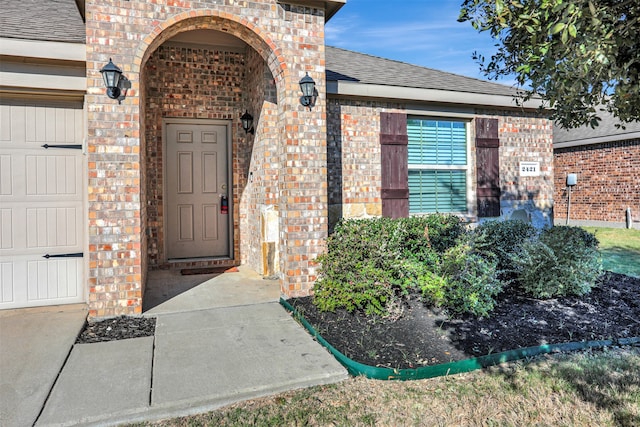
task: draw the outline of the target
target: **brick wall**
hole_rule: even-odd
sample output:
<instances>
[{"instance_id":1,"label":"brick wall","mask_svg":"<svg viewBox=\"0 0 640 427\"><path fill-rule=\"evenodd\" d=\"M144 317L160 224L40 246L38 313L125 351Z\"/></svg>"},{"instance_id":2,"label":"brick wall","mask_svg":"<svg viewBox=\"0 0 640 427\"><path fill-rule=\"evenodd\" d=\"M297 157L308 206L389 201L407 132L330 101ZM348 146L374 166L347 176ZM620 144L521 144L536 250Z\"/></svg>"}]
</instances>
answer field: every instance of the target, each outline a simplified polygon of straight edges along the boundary
<instances>
[{"instance_id":1,"label":"brick wall","mask_svg":"<svg viewBox=\"0 0 640 427\"><path fill-rule=\"evenodd\" d=\"M399 111L400 106L396 103L376 101L352 100L330 98L327 105L328 127L327 140L328 152L329 221L332 227L339 218L362 218L382 215L380 145L379 136L381 112Z\"/></svg>"},{"instance_id":2,"label":"brick wall","mask_svg":"<svg viewBox=\"0 0 640 427\"><path fill-rule=\"evenodd\" d=\"M572 189L571 200L570 220L583 221L604 221L620 225L626 223L626 208L631 208L634 223L640 222L640 139L612 142L556 149L554 154L555 170L555 219L563 223L567 218L568 197L566 182L567 173L577 173L577 185Z\"/></svg>"},{"instance_id":3,"label":"brick wall","mask_svg":"<svg viewBox=\"0 0 640 427\"><path fill-rule=\"evenodd\" d=\"M405 106L394 102L363 101L340 98L330 98L327 105L328 125L328 152L330 224L334 225L339 218L361 218L381 215L381 166L380 162L379 121L380 111L401 112L406 111ZM477 110L475 114L465 114L465 119L470 121L471 142L475 136L473 117L489 117L499 119L501 208L503 218L509 218L518 210L538 225L550 224L553 199L553 165L552 132L550 121L532 112ZM542 174L538 177L519 177L519 161L539 161ZM469 213L469 219L476 219L475 196L473 190L469 200L472 209ZM471 164L475 166L475 144L470 143ZM472 189L476 188L476 174L473 168L470 185ZM444 113L437 116L446 118L448 114Z\"/></svg>"},{"instance_id":4,"label":"brick wall","mask_svg":"<svg viewBox=\"0 0 640 427\"><path fill-rule=\"evenodd\" d=\"M278 145L277 98L273 76L260 56L251 50L247 55L246 65L247 73L247 103L250 114L254 117L255 134L244 134L245 145L240 147L240 155L242 162L237 169L239 173L233 180L239 184L236 189L236 193L241 195L240 206L241 262L250 266L259 273L273 275L279 272L279 265L271 265L271 269L267 268L264 250L268 248L273 251L278 242L277 237L265 247L264 224L265 210L270 209L277 213L279 170ZM274 264L278 259L272 256L271 260Z\"/></svg>"},{"instance_id":5,"label":"brick wall","mask_svg":"<svg viewBox=\"0 0 640 427\"><path fill-rule=\"evenodd\" d=\"M326 167L326 129L324 73L324 11L270 0L239 1L231 0L160 0L152 2L144 0L87 1L86 8L88 160L89 188L88 204L89 214L89 310L92 318L141 313L143 285L148 261L159 262L162 255L156 251L150 259L146 249L159 239L153 218L158 216L157 205L145 210L145 202L157 200L144 192L151 185L144 173L157 159L148 158L144 132L146 103L141 99L146 79L145 65L157 49L176 34L197 29L218 30L241 39L265 61L272 75L278 102L273 117L276 142L272 156L278 169L287 172L277 175L280 279L283 292L289 295L308 294L316 276L314 259L323 249L327 230ZM121 105L105 96L100 70L110 59L122 69L132 86ZM307 71L318 84L319 99L311 111L299 105L299 80ZM147 222L156 229L156 233L145 243ZM237 120L237 112L230 117Z\"/></svg>"},{"instance_id":6,"label":"brick wall","mask_svg":"<svg viewBox=\"0 0 640 427\"><path fill-rule=\"evenodd\" d=\"M554 184L552 134L552 122L533 112L512 111L508 112L503 111L499 112L482 111L478 113L486 117L499 118L501 208L501 218L511 218L528 219L537 227L552 225L553 217L553 194ZM518 164L523 161L540 163L540 175L534 177L520 176Z\"/></svg>"}]
</instances>

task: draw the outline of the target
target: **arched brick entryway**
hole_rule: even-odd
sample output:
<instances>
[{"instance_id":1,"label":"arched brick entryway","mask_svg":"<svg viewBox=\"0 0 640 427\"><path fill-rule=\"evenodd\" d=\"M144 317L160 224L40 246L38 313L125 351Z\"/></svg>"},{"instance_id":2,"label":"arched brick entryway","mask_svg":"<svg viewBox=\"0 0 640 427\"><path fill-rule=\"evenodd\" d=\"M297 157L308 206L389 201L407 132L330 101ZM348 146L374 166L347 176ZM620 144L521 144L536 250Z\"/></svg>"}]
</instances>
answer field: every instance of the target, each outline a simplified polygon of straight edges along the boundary
<instances>
[{"instance_id":1,"label":"arched brick entryway","mask_svg":"<svg viewBox=\"0 0 640 427\"><path fill-rule=\"evenodd\" d=\"M215 30L235 37L247 44L251 57L246 63L262 64L263 73L256 69L245 75L245 91L239 101L222 116L231 123L233 146L234 226L234 260L250 263L261 257L264 234L260 233L260 221L267 213L276 218L275 246L282 292L291 295L308 294L315 277L314 257L323 250L327 227L326 172L326 128L324 94L324 18L320 10L280 4L252 9L235 5L211 6L204 9L185 1L162 7L142 1L131 1L118 8L93 3L87 13L89 95L87 99L89 131L89 256L90 308L92 316L106 316L140 312L146 272L151 262L163 262L162 258L150 259L148 249L151 235L149 202L158 198L148 190L154 188L147 175L152 144L147 130L157 125L157 117L149 117L147 103L148 66L165 43L177 34L199 30ZM98 70L109 57L120 66L133 85L126 100L119 106L105 98ZM320 96L312 111L299 105L298 80L307 72L317 81ZM256 133L247 139L238 128L238 115L249 108L255 109ZM247 88L257 88L270 76L274 94L271 98Z\"/></svg>"}]
</instances>

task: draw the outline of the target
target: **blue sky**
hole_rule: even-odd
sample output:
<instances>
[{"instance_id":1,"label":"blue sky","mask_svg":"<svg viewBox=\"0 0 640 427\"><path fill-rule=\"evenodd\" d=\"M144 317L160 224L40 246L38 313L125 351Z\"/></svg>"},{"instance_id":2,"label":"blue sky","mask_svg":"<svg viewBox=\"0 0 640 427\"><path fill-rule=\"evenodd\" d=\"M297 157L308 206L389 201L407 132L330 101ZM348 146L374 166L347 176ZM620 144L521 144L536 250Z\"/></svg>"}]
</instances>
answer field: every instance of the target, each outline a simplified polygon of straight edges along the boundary
<instances>
[{"instance_id":1,"label":"blue sky","mask_svg":"<svg viewBox=\"0 0 640 427\"><path fill-rule=\"evenodd\" d=\"M488 33L478 33L468 22L462 23L457 22L462 0L347 0L346 4L327 24L325 29L326 44L378 56L486 80L472 56L473 51L477 51L489 58L495 50L495 42ZM501 80L500 83L511 85L510 81Z\"/></svg>"}]
</instances>

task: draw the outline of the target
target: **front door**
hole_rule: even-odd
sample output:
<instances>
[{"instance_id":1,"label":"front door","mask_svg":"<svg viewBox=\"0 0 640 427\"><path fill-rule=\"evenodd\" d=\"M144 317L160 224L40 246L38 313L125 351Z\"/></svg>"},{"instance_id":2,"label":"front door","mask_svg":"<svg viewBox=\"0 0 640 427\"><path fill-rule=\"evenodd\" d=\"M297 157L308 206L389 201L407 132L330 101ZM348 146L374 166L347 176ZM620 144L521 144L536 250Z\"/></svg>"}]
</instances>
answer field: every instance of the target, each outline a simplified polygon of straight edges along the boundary
<instances>
[{"instance_id":1,"label":"front door","mask_svg":"<svg viewBox=\"0 0 640 427\"><path fill-rule=\"evenodd\" d=\"M229 191L228 162L227 156L229 135L226 125L170 123L166 127L167 145L166 158L167 174L165 185L167 196L167 258L174 259L212 257L230 257L229 230L231 210L231 195Z\"/></svg>"}]
</instances>

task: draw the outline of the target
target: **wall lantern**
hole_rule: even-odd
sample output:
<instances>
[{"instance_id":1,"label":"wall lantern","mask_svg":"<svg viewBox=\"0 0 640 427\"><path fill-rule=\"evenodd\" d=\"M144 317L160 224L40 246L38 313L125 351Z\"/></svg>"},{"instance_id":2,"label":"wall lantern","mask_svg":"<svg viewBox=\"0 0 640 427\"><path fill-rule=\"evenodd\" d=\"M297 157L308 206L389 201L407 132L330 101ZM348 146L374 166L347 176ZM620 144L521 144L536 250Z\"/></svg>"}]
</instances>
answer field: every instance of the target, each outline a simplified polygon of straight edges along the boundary
<instances>
[{"instance_id":1,"label":"wall lantern","mask_svg":"<svg viewBox=\"0 0 640 427\"><path fill-rule=\"evenodd\" d=\"M110 57L109 63L103 67L100 71L103 77L106 88L107 88L106 93L109 98L118 100L119 104L126 96L127 91L131 86L129 80L122 74L122 70L114 64Z\"/></svg>"},{"instance_id":2,"label":"wall lantern","mask_svg":"<svg viewBox=\"0 0 640 427\"><path fill-rule=\"evenodd\" d=\"M300 99L300 101L303 106L311 108L314 104L317 93L315 89L315 82L307 73L299 82L300 87L303 95Z\"/></svg>"},{"instance_id":3,"label":"wall lantern","mask_svg":"<svg viewBox=\"0 0 640 427\"><path fill-rule=\"evenodd\" d=\"M242 127L247 135L249 133L254 134L255 132L253 126L253 116L248 113L247 109L244 114L240 117L242 125Z\"/></svg>"}]
</instances>

